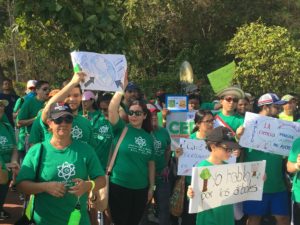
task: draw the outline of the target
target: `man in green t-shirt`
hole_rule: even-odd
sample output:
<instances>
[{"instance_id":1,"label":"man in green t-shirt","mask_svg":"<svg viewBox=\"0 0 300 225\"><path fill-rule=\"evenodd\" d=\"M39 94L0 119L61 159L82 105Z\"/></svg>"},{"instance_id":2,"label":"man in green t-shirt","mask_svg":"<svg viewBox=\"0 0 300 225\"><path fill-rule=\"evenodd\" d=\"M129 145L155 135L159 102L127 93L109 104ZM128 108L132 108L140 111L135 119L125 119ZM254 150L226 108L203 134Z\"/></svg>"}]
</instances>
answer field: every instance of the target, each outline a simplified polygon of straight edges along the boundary
<instances>
[{"instance_id":1,"label":"man in green t-shirt","mask_svg":"<svg viewBox=\"0 0 300 225\"><path fill-rule=\"evenodd\" d=\"M18 113L17 120L17 124L20 129L18 145L18 149L20 154L21 159L25 153L27 149L26 145L27 145L26 141L26 137L30 134L31 127L38 113L44 106L45 101L48 99L48 95L50 90L48 81L38 81L35 86L36 92L36 96L31 98L28 98L22 105L19 112Z\"/></svg>"},{"instance_id":2,"label":"man in green t-shirt","mask_svg":"<svg viewBox=\"0 0 300 225\"><path fill-rule=\"evenodd\" d=\"M82 92L78 80L71 80L68 84L51 98L47 103L45 107L42 112L41 119L41 124L43 128L45 140L49 139L51 137L51 133L48 132L47 123L47 117L50 109L50 105L55 102L61 102L65 101L71 109L74 117L72 125L72 130L71 134L73 139L78 140L85 142L89 144L93 147L95 147L95 143L93 138L92 127L89 120L78 114L79 108L81 104Z\"/></svg>"},{"instance_id":3,"label":"man in green t-shirt","mask_svg":"<svg viewBox=\"0 0 300 225\"><path fill-rule=\"evenodd\" d=\"M284 160L283 156L269 153L253 149L248 149L246 152L245 161L248 162L255 161L266 160L266 176L267 178L264 184L263 195L262 201L248 201L244 202L244 212L249 216L247 224L250 225L259 225L261 220L262 216L268 215L272 215L277 219L277 224L282 225L289 225L289 216L288 195L287 188L285 184L283 161ZM278 106L286 103L285 101L281 101L276 94L268 93L261 96L258 101L258 106L260 110L259 114L265 116L276 117L278 114Z\"/></svg>"},{"instance_id":4,"label":"man in green t-shirt","mask_svg":"<svg viewBox=\"0 0 300 225\"><path fill-rule=\"evenodd\" d=\"M218 126L224 126L230 129L235 133L240 126L242 126L244 119L240 115L236 114L235 109L236 109L238 100L245 97L245 96L244 92L240 89L236 87L229 87L218 93L217 95L220 99L220 103L222 107L220 111L216 113L215 118L215 127Z\"/></svg>"}]
</instances>

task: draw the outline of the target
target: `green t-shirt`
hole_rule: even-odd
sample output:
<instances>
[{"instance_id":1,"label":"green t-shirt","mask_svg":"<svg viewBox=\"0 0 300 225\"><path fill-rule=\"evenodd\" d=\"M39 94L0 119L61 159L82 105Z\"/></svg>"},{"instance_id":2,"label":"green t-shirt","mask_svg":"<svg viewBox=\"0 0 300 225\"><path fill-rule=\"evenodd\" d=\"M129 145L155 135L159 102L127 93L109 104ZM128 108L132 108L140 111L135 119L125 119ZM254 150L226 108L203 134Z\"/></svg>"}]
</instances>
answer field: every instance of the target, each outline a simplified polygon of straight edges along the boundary
<instances>
[{"instance_id":1,"label":"green t-shirt","mask_svg":"<svg viewBox=\"0 0 300 225\"><path fill-rule=\"evenodd\" d=\"M244 122L244 118L241 116L237 114L235 114L230 116L226 116L221 112L223 111L220 111L215 114L217 115L226 123L231 127L234 132L236 131L238 127L242 126Z\"/></svg>"},{"instance_id":2,"label":"green t-shirt","mask_svg":"<svg viewBox=\"0 0 300 225\"><path fill-rule=\"evenodd\" d=\"M245 149L245 162L249 162L256 161L266 160L266 171L265 169L267 179L266 180L265 179L263 192L266 193L273 193L285 191L286 189L283 172L283 156L269 153L257 150L251 149Z\"/></svg>"},{"instance_id":3,"label":"green t-shirt","mask_svg":"<svg viewBox=\"0 0 300 225\"><path fill-rule=\"evenodd\" d=\"M106 170L106 168L108 161L109 154L112 147L113 139L113 134L112 127L110 123L104 116L100 111L96 111L90 121L92 126L93 139L95 144L95 150L98 157L104 170Z\"/></svg>"},{"instance_id":4,"label":"green t-shirt","mask_svg":"<svg viewBox=\"0 0 300 225\"><path fill-rule=\"evenodd\" d=\"M229 204L231 205L225 205L203 211L204 212L197 213L196 224L197 225L234 225L234 216L233 205ZM206 160L202 160L198 165L198 167L205 166L212 166L213 164Z\"/></svg>"},{"instance_id":5,"label":"green t-shirt","mask_svg":"<svg viewBox=\"0 0 300 225\"><path fill-rule=\"evenodd\" d=\"M203 102L200 107L200 109L205 110L214 110L214 107L216 103L212 102Z\"/></svg>"},{"instance_id":6,"label":"green t-shirt","mask_svg":"<svg viewBox=\"0 0 300 225\"><path fill-rule=\"evenodd\" d=\"M18 114L17 118L18 122L20 120L26 120L31 119L37 116L38 112L44 107L44 101L40 101L35 97L29 99L24 102ZM27 129L28 133L30 133L31 127L32 125L28 126L27 125Z\"/></svg>"},{"instance_id":7,"label":"green t-shirt","mask_svg":"<svg viewBox=\"0 0 300 225\"><path fill-rule=\"evenodd\" d=\"M35 144L44 141L43 128L40 123L41 117L42 110L41 112L41 109L38 113L37 117L33 123L31 129L29 139L29 143L31 144Z\"/></svg>"},{"instance_id":8,"label":"green t-shirt","mask_svg":"<svg viewBox=\"0 0 300 225\"><path fill-rule=\"evenodd\" d=\"M93 149L88 144L75 140L67 147L63 150L59 150L55 148L50 144L50 139L43 142L44 151L43 149L42 161L40 169L39 182L50 182L52 181L64 183L67 188L74 185L71 179L78 178L88 181L88 178L94 179L105 174ZM62 198L55 197L45 192L35 195L35 200L34 219L37 225L67 225L71 213L74 209L77 202L77 197L74 195L67 192L65 194ZM34 181L39 160L41 144L37 144L31 147L24 160L20 171L17 177L17 183L26 180ZM87 209L87 200L88 194L86 193L80 197L81 215L80 225L90 225Z\"/></svg>"},{"instance_id":9,"label":"green t-shirt","mask_svg":"<svg viewBox=\"0 0 300 225\"><path fill-rule=\"evenodd\" d=\"M292 197L295 202L300 203L300 176L299 172L297 172L294 177L293 180ZM296 163L297 161L298 154L300 154L300 137L293 142L292 148L289 154L288 161L293 162L291 163Z\"/></svg>"},{"instance_id":10,"label":"green t-shirt","mask_svg":"<svg viewBox=\"0 0 300 225\"><path fill-rule=\"evenodd\" d=\"M2 164L2 168L5 168L5 164L11 162L11 157L14 149L16 145L16 141L15 137L14 130L10 124L11 123L8 123L0 122L0 163Z\"/></svg>"},{"instance_id":11,"label":"green t-shirt","mask_svg":"<svg viewBox=\"0 0 300 225\"><path fill-rule=\"evenodd\" d=\"M149 161L154 160L154 153L153 138L151 134L142 129L135 128L128 124L128 130L125 136L120 145L111 176L110 175L111 182L126 188L135 189L141 189L146 188L149 184L149 180L148 165ZM126 125L122 119L118 119L120 120L113 126L114 139L115 146L123 130Z\"/></svg>"},{"instance_id":12,"label":"green t-shirt","mask_svg":"<svg viewBox=\"0 0 300 225\"><path fill-rule=\"evenodd\" d=\"M157 129L152 132L152 133L154 137L154 153L155 157L156 177L156 183L158 183L162 181L162 176L160 176L163 170L167 165L167 163L165 157L165 153L168 147L171 143L171 139L169 134L167 130L166 129L162 127L158 127Z\"/></svg>"},{"instance_id":13,"label":"green t-shirt","mask_svg":"<svg viewBox=\"0 0 300 225\"><path fill-rule=\"evenodd\" d=\"M71 135L73 140L79 140L89 144L94 147L95 145L92 134L92 127L90 123L87 119L80 115L74 115L74 119L73 119ZM40 117L40 124L43 129L43 132L44 140L48 140L51 139L52 135L51 131L50 133L47 125L43 123L42 119Z\"/></svg>"}]
</instances>

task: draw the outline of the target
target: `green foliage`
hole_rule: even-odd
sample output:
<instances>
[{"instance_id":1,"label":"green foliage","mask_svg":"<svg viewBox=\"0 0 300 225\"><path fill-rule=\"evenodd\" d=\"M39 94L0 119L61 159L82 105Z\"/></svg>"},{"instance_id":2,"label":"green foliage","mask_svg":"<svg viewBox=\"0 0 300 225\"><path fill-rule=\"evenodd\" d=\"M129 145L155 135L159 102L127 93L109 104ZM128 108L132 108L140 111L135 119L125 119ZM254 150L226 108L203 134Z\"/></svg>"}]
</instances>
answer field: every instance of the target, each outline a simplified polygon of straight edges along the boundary
<instances>
[{"instance_id":1,"label":"green foliage","mask_svg":"<svg viewBox=\"0 0 300 225\"><path fill-rule=\"evenodd\" d=\"M199 176L200 176L201 179L206 180L207 180L212 176L208 168L206 168L202 170Z\"/></svg>"},{"instance_id":2,"label":"green foliage","mask_svg":"<svg viewBox=\"0 0 300 225\"><path fill-rule=\"evenodd\" d=\"M228 54L232 54L238 62L238 64L234 78L234 82L240 84L243 90L259 95L268 92L274 92L280 95L288 93L294 90L299 85L300 59L300 53L293 44L287 29L279 26L267 26L260 22L245 25L239 28L233 39L229 42L227 52Z\"/></svg>"}]
</instances>

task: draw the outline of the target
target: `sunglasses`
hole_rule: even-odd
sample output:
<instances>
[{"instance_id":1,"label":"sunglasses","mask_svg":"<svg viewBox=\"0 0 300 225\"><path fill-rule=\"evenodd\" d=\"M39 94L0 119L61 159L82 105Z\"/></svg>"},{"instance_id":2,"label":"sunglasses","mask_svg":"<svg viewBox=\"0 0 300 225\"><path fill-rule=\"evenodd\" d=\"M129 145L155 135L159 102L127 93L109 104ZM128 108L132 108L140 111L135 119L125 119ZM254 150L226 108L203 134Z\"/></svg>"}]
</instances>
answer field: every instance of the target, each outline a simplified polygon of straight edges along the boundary
<instances>
[{"instance_id":1,"label":"sunglasses","mask_svg":"<svg viewBox=\"0 0 300 225\"><path fill-rule=\"evenodd\" d=\"M65 122L67 124L71 124L73 121L73 116L69 115L68 115L64 117L60 117L56 119L53 119L53 122L56 124L62 124L60 123Z\"/></svg>"},{"instance_id":2,"label":"sunglasses","mask_svg":"<svg viewBox=\"0 0 300 225\"><path fill-rule=\"evenodd\" d=\"M214 121L214 119L210 119L212 120L201 121L204 123L213 123Z\"/></svg>"},{"instance_id":3,"label":"sunglasses","mask_svg":"<svg viewBox=\"0 0 300 225\"><path fill-rule=\"evenodd\" d=\"M223 145L219 145L219 147L223 148L227 153L229 153L233 152L233 149L232 148L228 148L228 147Z\"/></svg>"},{"instance_id":4,"label":"sunglasses","mask_svg":"<svg viewBox=\"0 0 300 225\"><path fill-rule=\"evenodd\" d=\"M232 102L237 103L239 99L238 98L226 97L223 99L226 100L228 102Z\"/></svg>"},{"instance_id":5,"label":"sunglasses","mask_svg":"<svg viewBox=\"0 0 300 225\"><path fill-rule=\"evenodd\" d=\"M140 116L144 114L144 112L142 111L137 111L129 110L128 115L131 116L135 115L136 116Z\"/></svg>"}]
</instances>

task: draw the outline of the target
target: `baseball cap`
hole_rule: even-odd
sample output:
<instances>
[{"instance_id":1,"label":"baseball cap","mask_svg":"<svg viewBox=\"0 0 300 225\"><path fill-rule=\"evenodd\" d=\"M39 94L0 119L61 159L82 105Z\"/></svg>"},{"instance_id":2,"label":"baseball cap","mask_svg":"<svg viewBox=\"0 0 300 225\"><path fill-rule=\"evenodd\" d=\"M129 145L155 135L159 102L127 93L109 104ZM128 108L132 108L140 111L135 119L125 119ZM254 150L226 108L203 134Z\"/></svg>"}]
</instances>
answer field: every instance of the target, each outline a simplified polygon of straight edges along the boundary
<instances>
[{"instance_id":1,"label":"baseball cap","mask_svg":"<svg viewBox=\"0 0 300 225\"><path fill-rule=\"evenodd\" d=\"M63 102L59 102L55 103L52 103L50 107L49 116L50 119L56 119L63 116L68 115L69 115L73 116L72 112L68 104L67 104Z\"/></svg>"},{"instance_id":2,"label":"baseball cap","mask_svg":"<svg viewBox=\"0 0 300 225\"><path fill-rule=\"evenodd\" d=\"M36 80L28 80L27 85L27 89L29 89L35 87L37 82Z\"/></svg>"},{"instance_id":3,"label":"baseball cap","mask_svg":"<svg viewBox=\"0 0 300 225\"><path fill-rule=\"evenodd\" d=\"M130 81L125 89L125 93L127 91L139 91L140 89L135 83L131 82Z\"/></svg>"},{"instance_id":4,"label":"baseball cap","mask_svg":"<svg viewBox=\"0 0 300 225\"><path fill-rule=\"evenodd\" d=\"M189 84L185 89L186 94L194 93L199 91L199 89L197 85L193 84Z\"/></svg>"},{"instance_id":5,"label":"baseball cap","mask_svg":"<svg viewBox=\"0 0 300 225\"><path fill-rule=\"evenodd\" d=\"M85 101L93 99L95 100L96 98L93 92L91 91L85 91L82 96L82 101Z\"/></svg>"},{"instance_id":6,"label":"baseball cap","mask_svg":"<svg viewBox=\"0 0 300 225\"><path fill-rule=\"evenodd\" d=\"M221 91L216 95L220 98L221 98L225 96L230 95L234 96L238 98L245 98L245 94L244 91L237 87L230 87L226 88Z\"/></svg>"},{"instance_id":7,"label":"baseball cap","mask_svg":"<svg viewBox=\"0 0 300 225\"><path fill-rule=\"evenodd\" d=\"M152 113L156 112L160 112L160 110L154 105L149 103L147 104L146 105L148 110Z\"/></svg>"},{"instance_id":8,"label":"baseball cap","mask_svg":"<svg viewBox=\"0 0 300 225\"><path fill-rule=\"evenodd\" d=\"M288 95L284 95L281 99L283 101L289 102L290 101L293 99L295 99L297 98L291 95L287 94Z\"/></svg>"},{"instance_id":9,"label":"baseball cap","mask_svg":"<svg viewBox=\"0 0 300 225\"><path fill-rule=\"evenodd\" d=\"M8 106L9 102L5 99L0 99L0 104L3 104L6 108Z\"/></svg>"},{"instance_id":10,"label":"baseball cap","mask_svg":"<svg viewBox=\"0 0 300 225\"><path fill-rule=\"evenodd\" d=\"M279 98L276 94L272 93L267 93L263 95L258 99L258 101L257 105L260 106L272 104L278 105L282 105L286 103L287 103L287 101L281 100Z\"/></svg>"},{"instance_id":11,"label":"baseball cap","mask_svg":"<svg viewBox=\"0 0 300 225\"><path fill-rule=\"evenodd\" d=\"M226 147L233 149L237 149L242 147L235 141L235 136L228 128L221 126L216 128L215 128L207 135L206 140L207 141L215 142L218 143L226 145Z\"/></svg>"}]
</instances>

